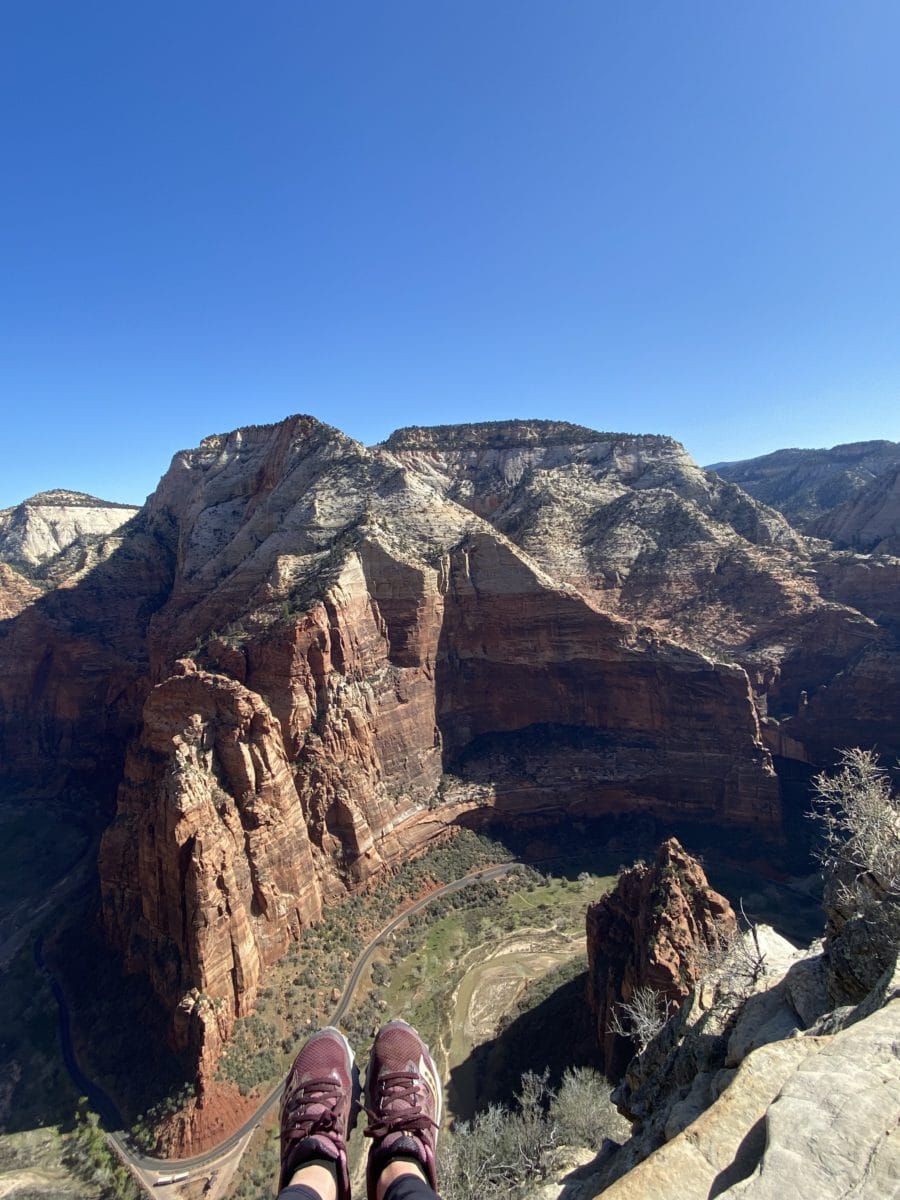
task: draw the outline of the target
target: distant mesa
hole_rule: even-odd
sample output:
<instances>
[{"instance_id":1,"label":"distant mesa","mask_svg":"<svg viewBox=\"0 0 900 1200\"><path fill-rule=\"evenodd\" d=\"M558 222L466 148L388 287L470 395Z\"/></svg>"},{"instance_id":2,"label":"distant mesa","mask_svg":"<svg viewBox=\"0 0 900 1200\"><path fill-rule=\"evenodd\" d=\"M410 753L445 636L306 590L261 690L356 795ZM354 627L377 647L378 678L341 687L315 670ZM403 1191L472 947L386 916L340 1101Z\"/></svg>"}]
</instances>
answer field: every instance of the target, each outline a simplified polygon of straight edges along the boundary
<instances>
[{"instance_id":1,"label":"distant mesa","mask_svg":"<svg viewBox=\"0 0 900 1200\"><path fill-rule=\"evenodd\" d=\"M510 419L512 420L429 426L410 426L395 430L383 444L384 448L394 451L440 449L510 449L541 445L565 445L632 440L641 436L653 441L668 442L674 440L656 435L638 435L627 433L600 432L584 426L563 421Z\"/></svg>"},{"instance_id":2,"label":"distant mesa","mask_svg":"<svg viewBox=\"0 0 900 1200\"><path fill-rule=\"evenodd\" d=\"M737 484L755 498L779 510L798 528L818 536L831 537L830 525L819 520L838 506L851 503L883 474L900 468L900 444L883 439L838 445L828 449L785 449L747 460L712 464L708 469ZM851 545L852 535L846 526L842 534L844 544Z\"/></svg>"},{"instance_id":3,"label":"distant mesa","mask_svg":"<svg viewBox=\"0 0 900 1200\"><path fill-rule=\"evenodd\" d=\"M80 492L67 489L51 489L30 497L18 505L0 511L0 560L18 569L42 566L78 542L111 534L139 511L137 507L105 500Z\"/></svg>"},{"instance_id":4,"label":"distant mesa","mask_svg":"<svg viewBox=\"0 0 900 1200\"><path fill-rule=\"evenodd\" d=\"M20 506L12 507L76 507L110 509L127 509L132 512L137 510L134 506L114 501L104 500L89 494L68 489L59 488L44 491L36 494L21 502ZM4 513L13 511L13 508L0 510Z\"/></svg>"}]
</instances>

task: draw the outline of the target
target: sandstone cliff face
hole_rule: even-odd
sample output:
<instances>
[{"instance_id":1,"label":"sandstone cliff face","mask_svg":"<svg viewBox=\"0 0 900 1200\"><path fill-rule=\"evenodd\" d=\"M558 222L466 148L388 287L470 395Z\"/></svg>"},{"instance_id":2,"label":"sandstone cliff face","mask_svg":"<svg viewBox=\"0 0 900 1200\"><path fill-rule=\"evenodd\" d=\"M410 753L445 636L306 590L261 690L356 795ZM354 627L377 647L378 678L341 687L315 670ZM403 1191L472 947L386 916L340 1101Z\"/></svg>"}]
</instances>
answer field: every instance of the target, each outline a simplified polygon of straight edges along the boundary
<instances>
[{"instance_id":1,"label":"sandstone cliff face","mask_svg":"<svg viewBox=\"0 0 900 1200\"><path fill-rule=\"evenodd\" d=\"M385 445L393 456L443 494L475 510L535 559L550 576L575 588L594 609L625 618L653 635L742 666L751 680L760 715L794 715L802 695L825 685L868 647L890 644L892 638L873 616L820 591L816 566L827 556L792 529L780 514L753 501L739 488L698 467L680 445L670 438L599 433L562 423L512 422L478 426L400 430Z\"/></svg>"},{"instance_id":2,"label":"sandstone cliff face","mask_svg":"<svg viewBox=\"0 0 900 1200\"><path fill-rule=\"evenodd\" d=\"M900 633L900 558L884 555L870 555L845 552L824 554L815 558L812 564L818 589L823 598L854 608L890 632L895 640Z\"/></svg>"},{"instance_id":3,"label":"sandstone cliff face","mask_svg":"<svg viewBox=\"0 0 900 1200\"><path fill-rule=\"evenodd\" d=\"M16 616L31 604L41 593L41 589L5 563L0 562L0 621Z\"/></svg>"},{"instance_id":4,"label":"sandstone cliff face","mask_svg":"<svg viewBox=\"0 0 900 1200\"><path fill-rule=\"evenodd\" d=\"M152 691L144 707L141 739L129 750L115 820L105 835L102 859L105 925L132 969L150 970L158 992L173 1012L180 1010L176 1028L186 1048L198 1052L201 1080L213 1064L234 1020L253 1011L261 971L282 955L299 928L321 916L321 897L306 820L277 731L277 721L262 699L232 679L200 671L192 661L175 664L176 673Z\"/></svg>"},{"instance_id":5,"label":"sandstone cliff face","mask_svg":"<svg viewBox=\"0 0 900 1200\"><path fill-rule=\"evenodd\" d=\"M810 532L817 536L827 538L839 548L850 548L867 553L900 555L900 461L887 469L854 496L823 515L811 525Z\"/></svg>"},{"instance_id":6,"label":"sandstone cliff face","mask_svg":"<svg viewBox=\"0 0 900 1200\"><path fill-rule=\"evenodd\" d=\"M81 579L72 580L36 598L12 618L0 622L0 775L56 795L81 778L99 804L110 804L121 773L125 743L139 724L141 707L147 691L147 628L151 616L171 587L173 559L165 531L140 519L122 544Z\"/></svg>"},{"instance_id":7,"label":"sandstone cliff face","mask_svg":"<svg viewBox=\"0 0 900 1200\"><path fill-rule=\"evenodd\" d=\"M900 464L900 444L882 440L839 445L829 449L786 449L748 460L713 464L710 468L723 478L737 484L750 495L783 513L796 528L810 531L810 524L830 510L853 499L884 472Z\"/></svg>"},{"instance_id":8,"label":"sandstone cliff face","mask_svg":"<svg viewBox=\"0 0 900 1200\"><path fill-rule=\"evenodd\" d=\"M631 1002L639 988L653 988L664 1002L676 1008L689 994L699 978L704 950L713 949L736 933L736 919L728 901L710 888L701 866L672 838L661 845L651 867L639 865L621 874L615 889L587 909L588 999L596 1024L605 1074L618 1079L634 1052L633 1044L612 1030L620 1002Z\"/></svg>"},{"instance_id":9,"label":"sandstone cliff face","mask_svg":"<svg viewBox=\"0 0 900 1200\"><path fill-rule=\"evenodd\" d=\"M77 542L112 533L137 513L138 508L108 502L77 492L57 489L36 495L11 508L0 510L0 558L14 565L34 566L44 563Z\"/></svg>"},{"instance_id":10,"label":"sandstone cliff face","mask_svg":"<svg viewBox=\"0 0 900 1200\"><path fill-rule=\"evenodd\" d=\"M321 899L367 878L410 848L410 829L420 813L423 838L436 828L427 808L446 765L481 787L481 800L504 812L645 810L673 817L695 816L779 833L778 789L743 672L638 634L629 622L598 612L571 588L561 587L513 543L385 453L374 453L307 418L209 440L197 452L178 455L144 516L150 526L171 529L175 568L169 596L153 615L147 630L150 684L140 734L129 751L116 821L104 839L101 864L106 927L131 968L147 972L167 1006L179 1009L182 1041L208 1066L234 1018L252 1007L260 971L284 950L293 923L315 920ZM527 737L537 777L523 778L510 765L503 738ZM275 797L251 837L248 822L261 789ZM566 730L581 730L577 774L559 736ZM259 758L273 777L238 770L234 739L242 757ZM297 874L286 872L284 840L303 847ZM482 779L485 739L505 763Z\"/></svg>"},{"instance_id":11,"label":"sandstone cliff face","mask_svg":"<svg viewBox=\"0 0 900 1200\"><path fill-rule=\"evenodd\" d=\"M203 1073L209 1069L236 1016L252 1007L260 974L327 899L357 885L426 841L465 807L490 806L504 814L645 812L782 835L778 790L759 718L769 704L797 737L768 728L765 736L803 758L816 743L816 725L798 711L800 694L841 677L880 688L886 729L897 705L863 665L891 654L891 633L872 617L820 593L809 546L780 516L698 468L672 439L596 433L558 423L516 422L454 430L406 430L372 451L309 417L208 438L196 450L181 452L137 519L60 573L57 587L0 624L0 771L61 782L74 771L120 785L117 818L104 839L100 861L106 929L130 968L147 974ZM447 770L460 780L438 804L436 787Z\"/></svg>"}]
</instances>

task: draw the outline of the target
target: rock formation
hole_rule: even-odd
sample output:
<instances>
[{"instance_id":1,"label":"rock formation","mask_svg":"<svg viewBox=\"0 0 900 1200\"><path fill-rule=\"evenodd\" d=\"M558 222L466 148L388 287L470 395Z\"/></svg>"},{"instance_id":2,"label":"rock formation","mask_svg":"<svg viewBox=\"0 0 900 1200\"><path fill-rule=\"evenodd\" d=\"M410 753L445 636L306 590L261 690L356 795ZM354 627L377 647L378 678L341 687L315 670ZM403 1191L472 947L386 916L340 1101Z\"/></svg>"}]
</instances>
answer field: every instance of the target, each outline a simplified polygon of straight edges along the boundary
<instances>
[{"instance_id":1,"label":"rock formation","mask_svg":"<svg viewBox=\"0 0 900 1200\"><path fill-rule=\"evenodd\" d=\"M614 890L587 908L588 1000L595 1020L604 1071L610 1078L618 1078L636 1049L632 1042L615 1031L621 1004L632 1002L640 989L652 989L666 1008L677 1008L697 983L709 950L715 950L736 935L736 919L728 901L709 887L702 867L672 838L660 845L652 866L637 865L621 874Z\"/></svg>"},{"instance_id":2,"label":"rock formation","mask_svg":"<svg viewBox=\"0 0 900 1200\"><path fill-rule=\"evenodd\" d=\"M103 839L104 923L130 966L145 971L148 961L157 965L153 977L159 994L178 1015L176 1026L183 1048L195 1051L203 1078L229 1034L234 1017L252 1012L261 971L282 955L299 928L321 916L321 896L314 869L309 832L272 714L260 697L232 679L199 671L191 659L175 664L176 673L152 691L144 707L142 735L127 757L115 820Z\"/></svg>"},{"instance_id":3,"label":"rock formation","mask_svg":"<svg viewBox=\"0 0 900 1200\"><path fill-rule=\"evenodd\" d=\"M41 593L41 589L7 564L0 562L0 621L16 616L31 604Z\"/></svg>"},{"instance_id":4,"label":"rock formation","mask_svg":"<svg viewBox=\"0 0 900 1200\"><path fill-rule=\"evenodd\" d=\"M900 466L900 444L883 440L837 445L829 449L784 449L752 459L712 464L709 469L740 487L755 498L783 513L795 527L809 532L818 518L838 506L852 501L883 473Z\"/></svg>"},{"instance_id":5,"label":"rock formation","mask_svg":"<svg viewBox=\"0 0 900 1200\"><path fill-rule=\"evenodd\" d=\"M146 521L138 517L120 546L83 575L37 597L12 619L0 621L0 776L20 781L30 790L53 796L62 795L84 781L100 807L108 811L121 776L126 742L139 725L141 707L148 688L147 630L150 617L170 588L174 565L171 549L158 528L149 533Z\"/></svg>"},{"instance_id":6,"label":"rock formation","mask_svg":"<svg viewBox=\"0 0 900 1200\"><path fill-rule=\"evenodd\" d=\"M476 511L538 562L548 574L576 589L592 608L632 621L648 635L676 642L715 659L740 664L750 680L760 715L782 719L797 714L802 692L811 695L869 650L894 647L896 638L878 622L884 606L873 613L863 606L865 587L842 582L854 575L859 556L846 556L836 565L820 545L805 540L776 512L753 501L743 490L698 467L677 442L665 437L598 433L560 422L511 422L474 426L399 430L384 446L392 455L447 497ZM830 592L820 592L818 571L827 563ZM796 756L813 758L798 740ZM835 603L840 590L846 591L849 602Z\"/></svg>"},{"instance_id":7,"label":"rock formation","mask_svg":"<svg viewBox=\"0 0 900 1200\"><path fill-rule=\"evenodd\" d=\"M709 1012L697 999L685 1006L642 1068L636 1064L621 1100L640 1111L633 1135L586 1193L610 1200L645 1200L647 1196L676 1195L685 1200L708 1200L709 1196L772 1200L788 1196L803 1200L890 1200L900 1195L900 1061L896 1052L900 1023L900 971L893 963L866 998L856 1006L830 1011L823 984L825 970L820 947L798 953L770 932L764 936L770 964L757 989L732 1016L732 1037L708 1034Z\"/></svg>"},{"instance_id":8,"label":"rock formation","mask_svg":"<svg viewBox=\"0 0 900 1200\"><path fill-rule=\"evenodd\" d=\"M508 819L532 814L641 812L753 832L773 844L783 837L781 804L770 751L813 761L842 743L840 705L853 701L859 735L900 750L900 659L891 586L873 589L871 610L859 555L831 555L735 486L701 470L670 438L600 433L555 421L402 430L371 450L310 417L215 436L179 455L142 511L111 535L71 545L41 569L55 588L36 598L16 574L2 577L7 617L0 622L0 772L55 795L80 778L116 816L104 839L100 861L106 931L130 969L147 974L199 1068L208 1071L236 1016L252 1009L260 976L301 923L315 919L322 903L384 870L468 810L493 809Z\"/></svg>"},{"instance_id":9,"label":"rock formation","mask_svg":"<svg viewBox=\"0 0 900 1200\"><path fill-rule=\"evenodd\" d=\"M0 559L14 566L33 567L46 563L74 544L111 534L137 513L138 508L101 500L83 493L60 489L40 493L11 508L0 510Z\"/></svg>"},{"instance_id":10,"label":"rock formation","mask_svg":"<svg viewBox=\"0 0 900 1200\"><path fill-rule=\"evenodd\" d=\"M292 923L316 919L321 899L380 870L409 845L410 824L431 837L435 823L420 821L447 765L482 787L479 800L510 814L544 811L617 812L642 809L673 818L694 816L779 834L777 788L743 672L666 643L642 639L629 622L598 612L471 511L452 502L390 455L369 452L336 431L299 417L281 426L210 439L197 452L179 455L144 514L145 526L172 548L175 578L147 628L150 685L139 732L128 753L116 820L103 841L101 869L106 927L131 968L147 972L166 1005L180 1013L180 1038L208 1065L234 1016L252 1009L261 970L284 950ZM504 738L525 739L536 769L525 780L509 767L480 772ZM214 1022L196 1002L196 993L218 1005ZM448 819L456 812L452 790L443 797ZM577 733L582 745L573 757L568 742ZM287 863L285 838L299 857Z\"/></svg>"},{"instance_id":11,"label":"rock formation","mask_svg":"<svg viewBox=\"0 0 900 1200\"><path fill-rule=\"evenodd\" d=\"M833 812L847 818L844 836L827 840L826 939L800 951L766 927L757 927L735 942L628 1068L613 1098L632 1123L632 1135L593 1181L592 1191L616 1200L675 1193L690 1200L719 1196L770 1198L790 1195L818 1200L898 1196L900 1175L900 969L898 963L897 882L900 836L895 799L866 756L847 756L828 793Z\"/></svg>"},{"instance_id":12,"label":"rock formation","mask_svg":"<svg viewBox=\"0 0 900 1200\"><path fill-rule=\"evenodd\" d=\"M848 548L863 552L896 556L900 555L900 462L880 474L854 496L821 516L810 527L810 532L816 536L827 538L838 548Z\"/></svg>"}]
</instances>

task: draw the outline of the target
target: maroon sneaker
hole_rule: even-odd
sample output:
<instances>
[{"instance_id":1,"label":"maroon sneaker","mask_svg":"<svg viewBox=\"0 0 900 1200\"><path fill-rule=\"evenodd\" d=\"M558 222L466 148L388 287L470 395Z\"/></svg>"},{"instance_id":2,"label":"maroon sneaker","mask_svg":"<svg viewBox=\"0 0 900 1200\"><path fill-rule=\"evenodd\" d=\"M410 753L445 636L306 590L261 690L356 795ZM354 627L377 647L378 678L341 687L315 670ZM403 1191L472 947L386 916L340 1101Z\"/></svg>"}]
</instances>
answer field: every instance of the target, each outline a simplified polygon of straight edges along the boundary
<instances>
[{"instance_id":1,"label":"maroon sneaker","mask_svg":"<svg viewBox=\"0 0 900 1200\"><path fill-rule=\"evenodd\" d=\"M369 1153L367 1167L367 1188L369 1200L375 1200L377 1179L387 1162L396 1157L413 1158L420 1164L432 1189L437 1190L436 1167L436 1143L442 1108L442 1092L436 1068L427 1047L413 1027L401 1020L393 1020L380 1030L372 1048L365 1084L366 1109L371 1121L364 1134L375 1139Z\"/></svg>"},{"instance_id":2,"label":"maroon sneaker","mask_svg":"<svg viewBox=\"0 0 900 1200\"><path fill-rule=\"evenodd\" d=\"M281 1106L281 1145L279 1191L288 1185L294 1173L309 1160L325 1160L335 1162L338 1200L350 1200L350 1186L346 1145L353 1110L355 1073L353 1052L346 1038L336 1028L328 1027L312 1035L299 1052L286 1080Z\"/></svg>"}]
</instances>

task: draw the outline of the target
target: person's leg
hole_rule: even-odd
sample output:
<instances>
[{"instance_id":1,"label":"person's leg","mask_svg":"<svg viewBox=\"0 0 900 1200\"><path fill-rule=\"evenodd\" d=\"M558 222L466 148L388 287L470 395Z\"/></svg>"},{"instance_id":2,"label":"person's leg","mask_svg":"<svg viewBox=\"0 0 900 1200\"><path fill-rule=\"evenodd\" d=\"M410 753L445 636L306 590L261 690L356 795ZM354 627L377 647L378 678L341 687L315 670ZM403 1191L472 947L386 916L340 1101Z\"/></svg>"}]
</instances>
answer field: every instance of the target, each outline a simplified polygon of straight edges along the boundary
<instances>
[{"instance_id":1,"label":"person's leg","mask_svg":"<svg viewBox=\"0 0 900 1200\"><path fill-rule=\"evenodd\" d=\"M394 1161L379 1176L378 1196L383 1200L435 1200L437 1194L421 1173L416 1171L412 1165ZM389 1180L392 1169L397 1170L394 1178ZM384 1187L380 1186L384 1180Z\"/></svg>"},{"instance_id":2,"label":"person's leg","mask_svg":"<svg viewBox=\"0 0 900 1200\"><path fill-rule=\"evenodd\" d=\"M416 1031L405 1022L397 1020L389 1023L379 1031L372 1049L365 1084L366 1108L371 1120L364 1133L373 1139L367 1162L367 1200L434 1200L437 1188L436 1145L442 1107L442 1093L435 1066L427 1047Z\"/></svg>"},{"instance_id":3,"label":"person's leg","mask_svg":"<svg viewBox=\"0 0 900 1200\"><path fill-rule=\"evenodd\" d=\"M281 1150L278 1198L285 1200L351 1200L346 1144L352 1117L354 1082L353 1055L347 1039L336 1029L330 1027L313 1034L300 1050L286 1080L281 1109Z\"/></svg>"}]
</instances>

